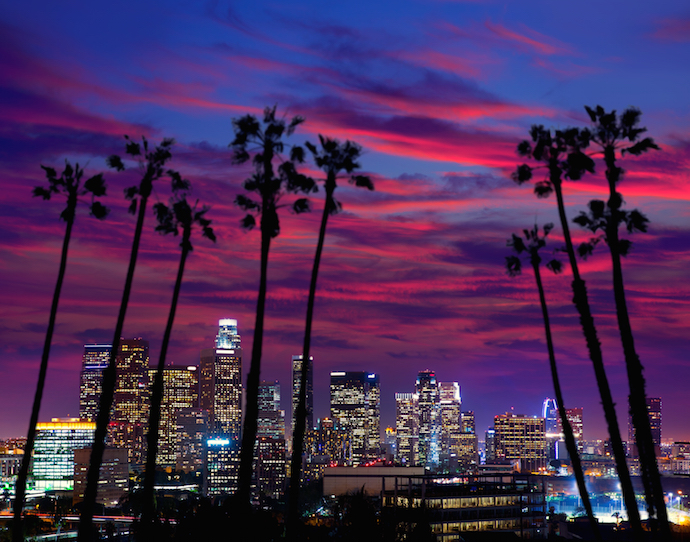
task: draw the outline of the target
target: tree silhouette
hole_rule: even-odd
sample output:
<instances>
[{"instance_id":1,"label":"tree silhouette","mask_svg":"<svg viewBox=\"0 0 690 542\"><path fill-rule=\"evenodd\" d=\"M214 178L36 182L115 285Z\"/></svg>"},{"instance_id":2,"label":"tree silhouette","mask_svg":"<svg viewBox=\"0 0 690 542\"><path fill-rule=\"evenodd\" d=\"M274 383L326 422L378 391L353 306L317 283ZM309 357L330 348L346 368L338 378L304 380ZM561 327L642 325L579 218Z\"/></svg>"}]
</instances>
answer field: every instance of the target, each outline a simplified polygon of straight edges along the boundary
<instances>
[{"instance_id":1,"label":"tree silhouette","mask_svg":"<svg viewBox=\"0 0 690 542\"><path fill-rule=\"evenodd\" d=\"M186 260L193 247L190 239L195 223L202 228L202 236L215 242L216 238L210 225L211 221L206 216L207 206L197 210L198 200L192 208L189 204L184 193L170 199L170 207L160 202L153 205L158 223L155 230L163 234L181 235L181 255L168 318L161 347L160 355L154 380L152 390L147 439L147 456L144 480L143 511L141 522L141 540L149 540L153 534L156 518L154 488L161 408L164 390L163 372L182 282ZM179 177L179 173L169 170L169 174ZM180 180L180 184L184 183L189 187L189 182Z\"/></svg>"},{"instance_id":2,"label":"tree silhouette","mask_svg":"<svg viewBox=\"0 0 690 542\"><path fill-rule=\"evenodd\" d=\"M651 138L638 139L647 130L638 126L641 113L638 109L627 109L619 117L615 110L608 113L600 106L594 108L584 107L594 125L590 133L591 141L600 147L603 152L609 193L608 201L592 200L589 204L589 213L582 213L573 221L595 233L602 232L611 256L614 293L617 317L625 359L630 391L629 403L635 434L635 440L640 455L647 507L650 518L657 517L664 537L671 538L670 530L648 413L642 364L636 351L626 300L621 261L621 256L626 256L631 246L630 241L619 237L619 227L624 224L630 234L636 231L646 232L648 219L638 210L627 211L622 209L623 197L617 190L617 185L623 174L623 169L617 165L617 153L639 155L651 149L660 149ZM584 258L591 253L594 245L593 241L580 245L580 253Z\"/></svg>"},{"instance_id":3,"label":"tree silhouette","mask_svg":"<svg viewBox=\"0 0 690 542\"><path fill-rule=\"evenodd\" d=\"M141 145L126 136L126 154L137 160L142 174L142 178L139 185L130 187L125 190L125 198L131 201L129 212L133 214L138 213L128 269L117 321L114 333L109 363L103 373L103 379L95 432L79 526L78 541L83 542L90 542L93 536L93 516L96 503L99 476L105 445L105 441L116 384L116 360L119 350L121 336L132 284L148 199L153 187L153 182L166 175L165 164L172 157L170 149L174 143L173 139L164 139L160 145L150 149L148 141L143 137ZM108 165L118 171L126 169L121 159L118 155L112 155L107 160ZM173 193L188 188L184 181L178 176L171 174Z\"/></svg>"},{"instance_id":4,"label":"tree silhouette","mask_svg":"<svg viewBox=\"0 0 690 542\"><path fill-rule=\"evenodd\" d=\"M352 174L360 166L357 161L361 153L361 147L355 143L348 141L342 144L336 140L319 135L320 149L308 141L305 145L311 153L317 166L325 172L324 187L326 195L312 271L309 291L302 358L301 377L297 409L294 415L294 425L287 527L289 536L293 535L298 522L299 490L307 412L306 403L308 372L314 304L319 266L323 249L328 217L337 213L342 209L341 204L333 197L339 177L342 171L349 176L348 181L356 186L374 190L373 181L368 176Z\"/></svg>"},{"instance_id":5,"label":"tree silhouette","mask_svg":"<svg viewBox=\"0 0 690 542\"><path fill-rule=\"evenodd\" d=\"M547 171L547 177L536 183L534 190L536 195L541 198L548 197L553 191L556 196L559 215L573 276L572 284L573 300L579 315L590 358L592 362L610 437L617 470L628 515L633 531L638 539L642 538L642 528L630 474L628 468L610 387L604 366L601 348L589 304L585 281L581 278L570 233L563 200L562 185L563 179L579 180L585 171L594 172L594 161L581 151L588 146L590 135L588 131L571 128L564 130L556 130L554 134L540 125L534 125L530 131L531 142L526 140L517 145L518 154L542 163ZM519 185L532 179L533 169L528 164L521 164L511 176Z\"/></svg>"},{"instance_id":6,"label":"tree silhouette","mask_svg":"<svg viewBox=\"0 0 690 542\"><path fill-rule=\"evenodd\" d=\"M38 378L24 453L15 488L13 531L13 542L22 541L24 537L22 521L22 516L28 473L35 441L36 427L40 410L48 365L50 350L61 290L64 279L69 245L76 214L76 208L80 197L90 195L90 215L102 220L108 213L108 209L94 198L106 195L106 186L101 172L81 183L84 172L77 162L74 168L67 161L63 171L58 178L56 170L50 167L41 166L45 172L48 183L47 187L34 187L33 195L48 200L54 195L61 195L67 197L67 205L59 216L66 224L58 275L54 292Z\"/></svg>"},{"instance_id":7,"label":"tree silhouette","mask_svg":"<svg viewBox=\"0 0 690 542\"><path fill-rule=\"evenodd\" d=\"M260 279L250 368L247 379L246 411L242 435L237 500L242 505L249 505L252 474L252 467L258 420L258 392L259 388L266 292L267 268L270 243L281 231L278 215L279 202L286 192L296 192L309 193L315 189L314 181L296 171L295 164L304 162L304 150L298 146L291 146L289 160L281 158L285 148L282 135L291 135L304 118L296 115L288 122L276 118L276 107L265 109L262 121L250 114L233 120L235 138L230 145L234 152L233 160L237 165L252 160L256 172L243 182L245 190L258 196L258 202L244 195L237 195L236 203L248 213L241 222L244 229L252 229L256 224L255 214L260 214L261 248ZM293 203L292 209L298 213L308 210L308 201L303 197ZM273 164L274 160L282 161L275 170ZM255 153L252 159L249 153Z\"/></svg>"},{"instance_id":8,"label":"tree silhouette","mask_svg":"<svg viewBox=\"0 0 690 542\"><path fill-rule=\"evenodd\" d=\"M601 540L598 524L593 512L585 482L584 474L572 428L565 409L555 356L550 326L550 322L540 270L541 258L538 251L545 246L545 240L554 225L550 223L544 226L542 236L539 235L538 225L531 230L523 230L524 239L514 234L508 243L518 255L526 253L532 266L538 290L544 323L551 373L558 410L562 425L567 450L570 457L579 492L589 521L596 540ZM518 256L508 256L506 260L507 273L512 277L520 275L522 263ZM561 263L557 260L552 260L545 265L555 273L559 273L562 269Z\"/></svg>"}]
</instances>

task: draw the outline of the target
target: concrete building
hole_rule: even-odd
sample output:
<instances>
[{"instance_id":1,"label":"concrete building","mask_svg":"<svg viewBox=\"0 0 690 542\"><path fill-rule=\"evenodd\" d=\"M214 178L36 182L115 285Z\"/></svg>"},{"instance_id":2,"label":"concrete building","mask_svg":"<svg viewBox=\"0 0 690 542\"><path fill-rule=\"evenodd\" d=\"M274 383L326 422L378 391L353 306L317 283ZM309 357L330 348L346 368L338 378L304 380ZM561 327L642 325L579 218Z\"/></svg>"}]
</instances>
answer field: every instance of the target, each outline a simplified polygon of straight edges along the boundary
<instances>
[{"instance_id":1,"label":"concrete building","mask_svg":"<svg viewBox=\"0 0 690 542\"><path fill-rule=\"evenodd\" d=\"M100 471L96 502L108 507L116 507L120 500L129 491L129 467L127 449L105 448ZM76 504L83 501L91 455L91 448L76 449L74 454L75 470L73 502Z\"/></svg>"}]
</instances>

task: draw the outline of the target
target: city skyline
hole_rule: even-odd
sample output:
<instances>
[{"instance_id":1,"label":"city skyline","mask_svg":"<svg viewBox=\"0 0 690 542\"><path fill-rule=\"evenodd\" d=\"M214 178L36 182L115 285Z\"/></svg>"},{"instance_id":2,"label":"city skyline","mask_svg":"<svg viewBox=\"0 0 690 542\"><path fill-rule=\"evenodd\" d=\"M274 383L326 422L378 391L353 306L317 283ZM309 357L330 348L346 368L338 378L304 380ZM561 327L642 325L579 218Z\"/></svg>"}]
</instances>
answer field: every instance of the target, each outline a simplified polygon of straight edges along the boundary
<instances>
[{"instance_id":1,"label":"city skyline","mask_svg":"<svg viewBox=\"0 0 690 542\"><path fill-rule=\"evenodd\" d=\"M475 411L477 433L481 436L500 412L539 414L542 398L553 396L537 295L529 274L510 280L503 269L509 235L538 223L557 222L554 201L536 199L529 188L514 186L508 175L520 162L514 150L534 122L555 128L588 125L583 106L640 107L644 124L663 150L620 161L626 173L620 186L628 209L639 207L650 219L649 233L632 235L633 249L623 265L633 330L647 380L647 395L664 399L664 436L690 441L687 412L689 272L690 105L682 97L689 81L690 19L684 3L640 4L622 14L612 5L583 4L577 12L542 1L529 6L461 3L353 5L350 11L331 6L317 10L307 1L279 7L231 5L138 7L135 15L93 4L58 6L47 3L38 11L19 4L3 6L0 65L8 77L0 88L3 124L0 169L3 184L1 240L0 393L5 405L0 421L0 439L26 434L63 231L61 203L30 198L31 188L44 182L40 164L61 169L66 158L85 166L87 176L105 170L111 216L99 223L78 210L40 420L79 413L79 378L84 344L108 344L112 336L134 224L121 193L136 176L105 169L105 157L123 151L124 137L176 138L171 165L193 183L192 197L207 205L219 242L194 239L167 361L178 366L198 364L200 349L210 348L218 319L238 319L247 360L252 340L258 278L259 234L240 230L242 211L232 204L251 169L231 165L232 118L277 104L279 114L306 116L293 139L317 141L318 133L363 145L362 171L374 179L375 192L359 191L342 182L337 193L344 210L329 221L316 300L313 338L315 419L327 416L330 371L370 371L380 375L382 425L395 425L395 392L411 393L418 372L433 369L440 381L461 383L464 408ZM285 212L270 254L262 379L283 382L282 408L289 410L290 358L302 349L307 290L323 194L312 197L313 213L298 216ZM594 378L569 291L570 273L544 277L567 408L583 407L586 439L606 436ZM155 235L152 212L147 220L123 337L149 340L152 360L158 355L179 253L178 240ZM622 428L627 420L627 385L610 284L610 263L603 246L582 266ZM571 219L593 198L607 193L600 174L564 186ZM547 251L562 243L558 225L551 234ZM66 37L61 29L74 25L86 30ZM590 237L574 226L577 243Z\"/></svg>"}]
</instances>

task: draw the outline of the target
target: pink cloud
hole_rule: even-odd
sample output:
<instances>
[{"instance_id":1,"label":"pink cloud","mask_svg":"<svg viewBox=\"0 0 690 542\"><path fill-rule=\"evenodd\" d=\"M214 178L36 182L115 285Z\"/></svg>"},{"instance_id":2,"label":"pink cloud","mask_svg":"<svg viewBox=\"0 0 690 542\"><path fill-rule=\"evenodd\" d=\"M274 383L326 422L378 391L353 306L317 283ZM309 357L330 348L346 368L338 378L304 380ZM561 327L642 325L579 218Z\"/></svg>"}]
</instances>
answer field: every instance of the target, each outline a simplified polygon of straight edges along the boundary
<instances>
[{"instance_id":1,"label":"pink cloud","mask_svg":"<svg viewBox=\"0 0 690 542\"><path fill-rule=\"evenodd\" d=\"M681 43L690 41L690 18L679 17L674 19L661 19L655 23L656 29L651 35L651 36L660 41L667 41Z\"/></svg>"},{"instance_id":2,"label":"pink cloud","mask_svg":"<svg viewBox=\"0 0 690 542\"><path fill-rule=\"evenodd\" d=\"M572 48L569 46L555 39L535 31L522 24L520 26L521 32L509 29L501 24L495 24L487 19L484 24L487 29L502 39L525 46L537 53L545 55L555 55L572 54Z\"/></svg>"}]
</instances>

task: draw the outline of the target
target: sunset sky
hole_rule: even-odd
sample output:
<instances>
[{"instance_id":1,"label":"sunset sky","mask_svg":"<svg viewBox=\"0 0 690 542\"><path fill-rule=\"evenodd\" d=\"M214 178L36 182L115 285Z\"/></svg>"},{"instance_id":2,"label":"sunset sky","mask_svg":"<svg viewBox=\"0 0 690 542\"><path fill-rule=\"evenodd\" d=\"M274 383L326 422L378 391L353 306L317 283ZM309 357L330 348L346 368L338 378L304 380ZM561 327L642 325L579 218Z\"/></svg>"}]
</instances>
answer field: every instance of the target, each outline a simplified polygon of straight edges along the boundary
<instances>
[{"instance_id":1,"label":"sunset sky","mask_svg":"<svg viewBox=\"0 0 690 542\"><path fill-rule=\"evenodd\" d=\"M653 2L478 2L445 0L330 3L311 1L291 2L5 2L0 9L0 251L0 438L26 434L64 230L59 218L64 201L31 198L32 187L45 183L40 164L62 169L65 159L85 165L87 176L104 170L111 213L103 223L78 211L54 338L41 419L78 414L78 377L84 343L110 343L120 302L135 220L127 211L122 189L138 180L135 168L120 174L106 168L105 157L124 151L124 137L176 138L171 165L193 183L192 197L209 206L217 244L197 237L188 265L167 361L177 364L197 364L200 349L212 346L219 318L238 318L248 370L258 283L259 233L240 230L241 212L233 202L251 168L231 164L232 119L277 104L279 114L307 118L290 141L299 144L323 134L363 145L362 171L374 178L374 193L342 183L336 192L344 211L330 219L318 288L312 350L315 360L316 418L328 415L328 375L331 370L365 370L381 374L382 426L395 424L394 392L412 391L418 370L434 369L440 381L459 381L465 410L475 410L480 438L500 412L539 414L543 399L553 394L538 298L531 272L511 280L503 269L509 235L538 223L557 222L555 199L536 199L530 186L516 186L508 175L521 162L514 149L534 123L553 128L588 125L584 104L612 109L641 108L643 124L662 149L620 162L627 172L620 185L628 209L637 207L650 218L649 233L633 235L633 249L623 266L636 345L645 368L648 395L663 398L663 437L690 441L690 211L690 11L686 0ZM271 247L262 379L282 381L284 406L289 413L290 356L301 351L308 285L323 198L322 190L312 197L313 213L296 216L282 208L281 233ZM567 407L584 406L585 439L604 438L605 428L593 373L570 294L571 274L544 276ZM155 233L152 211L148 217L123 336L149 339L152 363L157 361L179 256L178 240ZM582 267L622 428L626 428L627 381L615 316L608 251L602 244ZM564 186L571 219L593 198L606 196L599 156L596 175ZM555 227L549 249L562 245L561 228ZM152 199L168 200L163 182ZM589 237L573 225L577 242ZM312 163L304 171L318 177Z\"/></svg>"}]
</instances>

